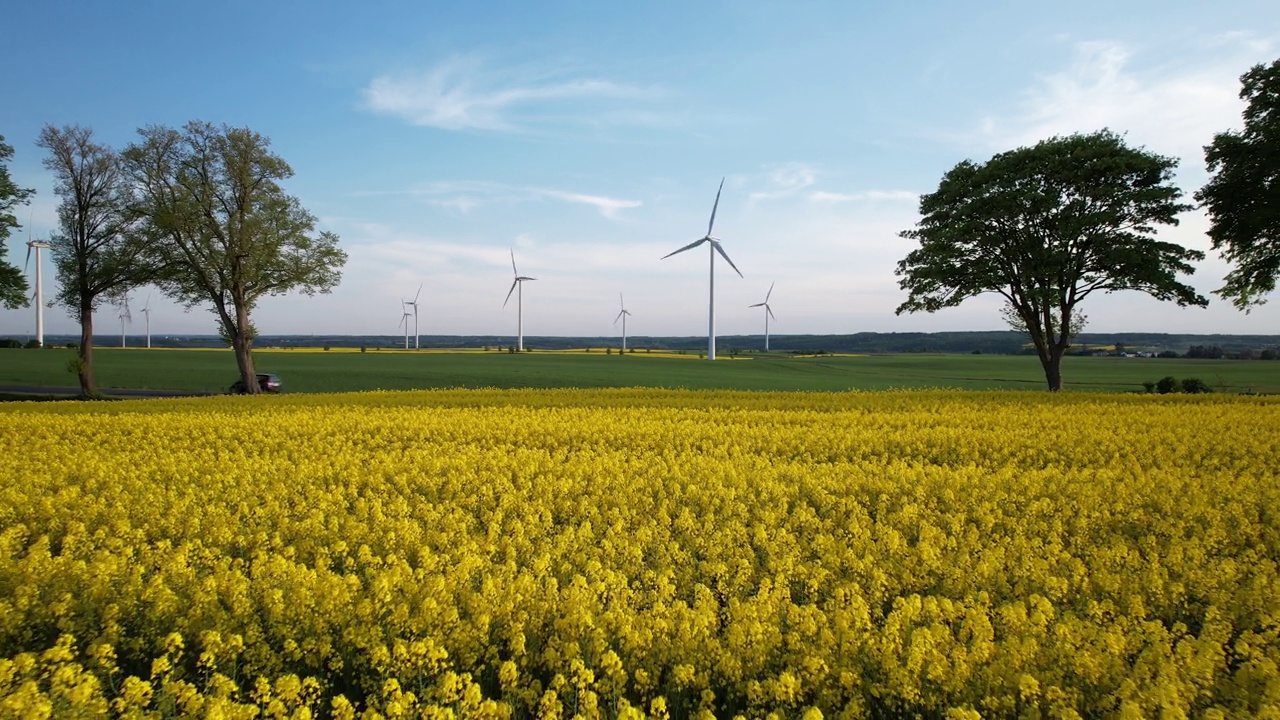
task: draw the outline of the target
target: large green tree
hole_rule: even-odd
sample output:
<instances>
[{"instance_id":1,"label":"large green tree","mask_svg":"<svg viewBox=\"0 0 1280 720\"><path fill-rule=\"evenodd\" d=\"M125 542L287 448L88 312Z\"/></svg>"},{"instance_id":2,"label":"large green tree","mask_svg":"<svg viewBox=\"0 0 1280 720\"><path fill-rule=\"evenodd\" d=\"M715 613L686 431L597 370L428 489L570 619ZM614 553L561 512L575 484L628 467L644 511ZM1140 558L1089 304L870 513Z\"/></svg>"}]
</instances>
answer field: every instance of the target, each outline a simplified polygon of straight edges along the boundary
<instances>
[{"instance_id":1,"label":"large green tree","mask_svg":"<svg viewBox=\"0 0 1280 720\"><path fill-rule=\"evenodd\" d=\"M139 211L147 220L151 256L160 270L156 284L185 306L211 305L221 333L230 340L246 392L258 392L251 352L254 332L250 314L261 297L297 290L305 294L329 292L338 282L347 255L338 248L338 236L329 232L314 233L315 218L278 184L294 174L288 163L270 151L269 139L249 129L192 121L181 130L155 125L139 130L141 139L123 153L140 195Z\"/></svg>"},{"instance_id":2,"label":"large green tree","mask_svg":"<svg viewBox=\"0 0 1280 720\"><path fill-rule=\"evenodd\" d=\"M1157 225L1177 225L1177 214L1191 207L1180 202L1181 192L1171 181L1176 160L1126 146L1121 136L1107 131L1051 138L1034 145L999 154L984 163L961 162L944 175L937 190L920 198L920 222L900 235L921 244L898 264L899 285L910 294L896 313L940 310L981 294L994 293L1003 297L1011 324L1029 333L1044 370L1050 391L1062 388L1061 360L1083 323L1079 304L1094 293L1135 290L1183 305L1207 305L1207 300L1177 280L1177 274L1194 272L1189 262L1202 259L1203 253L1154 238Z\"/></svg>"},{"instance_id":3,"label":"large green tree","mask_svg":"<svg viewBox=\"0 0 1280 720\"><path fill-rule=\"evenodd\" d=\"M20 188L12 181L8 168L8 163L13 156L14 148L4 142L4 137L0 135L0 306L12 309L24 307L28 304L28 286L22 271L7 262L7 241L12 230L21 227L14 212L16 207L27 203L34 190Z\"/></svg>"},{"instance_id":4,"label":"large green tree","mask_svg":"<svg viewBox=\"0 0 1280 720\"><path fill-rule=\"evenodd\" d=\"M1266 301L1265 295L1275 290L1280 273L1280 59L1268 65L1258 64L1242 76L1240 97L1247 101L1242 132L1229 131L1217 134L1205 150L1206 163L1212 179L1196 193L1196 199L1206 207L1211 221L1209 233L1213 249L1234 266L1225 278L1224 287L1214 292L1246 311Z\"/></svg>"},{"instance_id":5,"label":"large green tree","mask_svg":"<svg viewBox=\"0 0 1280 720\"><path fill-rule=\"evenodd\" d=\"M54 299L80 324L81 336L78 352L78 377L82 395L97 396L93 367L93 314L104 298L119 297L130 289L151 280L152 270L143 253L145 246L133 208L132 185L124 170L119 153L107 146L94 142L92 129L78 126L55 127L50 125L43 128L36 144L48 151L44 166L53 173L56 183L55 192L62 199L58 209L59 231L49 236L60 289Z\"/></svg>"}]
</instances>

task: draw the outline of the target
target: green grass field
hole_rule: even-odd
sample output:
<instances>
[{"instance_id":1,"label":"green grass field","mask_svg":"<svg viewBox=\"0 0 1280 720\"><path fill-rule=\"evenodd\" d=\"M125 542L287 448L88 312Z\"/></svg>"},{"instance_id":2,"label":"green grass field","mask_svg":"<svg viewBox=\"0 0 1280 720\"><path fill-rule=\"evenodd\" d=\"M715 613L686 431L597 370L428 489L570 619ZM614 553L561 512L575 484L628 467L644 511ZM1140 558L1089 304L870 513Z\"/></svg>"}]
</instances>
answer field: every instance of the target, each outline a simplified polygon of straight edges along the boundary
<instances>
[{"instance_id":1,"label":"green grass field","mask_svg":"<svg viewBox=\"0 0 1280 720\"><path fill-rule=\"evenodd\" d=\"M712 363L689 356L606 355L602 352L534 352L518 355L501 352L408 352L398 351L344 352L259 350L254 354L258 370L280 375L286 392L342 392L384 389L415 389L453 387L616 387L637 386L700 389L835 391L839 390L938 387L972 389L1045 389L1045 382L1038 360L1032 356L914 354L822 357L752 356L748 359L725 359ZM1070 357L1064 360L1065 389L1077 391L1142 391L1142 383L1167 376L1199 378L1220 392L1280 393L1280 362L1211 360ZM223 393L238 376L230 350L114 349L95 349L96 376L102 388L141 388ZM24 350L0 350L0 385L76 386L75 377L67 369L74 352L66 349Z\"/></svg>"}]
</instances>

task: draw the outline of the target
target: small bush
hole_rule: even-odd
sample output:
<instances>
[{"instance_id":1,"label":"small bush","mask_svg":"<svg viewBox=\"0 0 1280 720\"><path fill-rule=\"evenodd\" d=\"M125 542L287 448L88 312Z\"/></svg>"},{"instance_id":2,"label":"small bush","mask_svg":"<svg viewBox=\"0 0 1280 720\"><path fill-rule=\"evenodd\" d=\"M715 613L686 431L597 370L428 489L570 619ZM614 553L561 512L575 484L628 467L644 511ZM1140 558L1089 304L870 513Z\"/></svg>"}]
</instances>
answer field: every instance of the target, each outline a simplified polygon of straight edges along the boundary
<instances>
[{"instance_id":1,"label":"small bush","mask_svg":"<svg viewBox=\"0 0 1280 720\"><path fill-rule=\"evenodd\" d=\"M1142 384L1146 393L1151 393L1155 392L1156 387L1156 383L1153 381L1144 381Z\"/></svg>"},{"instance_id":2,"label":"small bush","mask_svg":"<svg viewBox=\"0 0 1280 720\"><path fill-rule=\"evenodd\" d=\"M327 342L323 347L323 351L330 351L330 346Z\"/></svg>"},{"instance_id":3,"label":"small bush","mask_svg":"<svg viewBox=\"0 0 1280 720\"><path fill-rule=\"evenodd\" d=\"M22 343L16 339L10 338L0 339L0 348L15 349L22 349Z\"/></svg>"},{"instance_id":4,"label":"small bush","mask_svg":"<svg viewBox=\"0 0 1280 720\"><path fill-rule=\"evenodd\" d=\"M1179 386L1177 379L1171 376L1166 376L1158 381L1156 384L1156 391L1161 394L1169 394L1177 391Z\"/></svg>"},{"instance_id":5,"label":"small bush","mask_svg":"<svg viewBox=\"0 0 1280 720\"><path fill-rule=\"evenodd\" d=\"M367 352L367 347L365 346L361 346L360 348L360 352L363 353Z\"/></svg>"},{"instance_id":6,"label":"small bush","mask_svg":"<svg viewBox=\"0 0 1280 720\"><path fill-rule=\"evenodd\" d=\"M33 338L26 343L24 347L27 349L38 349L42 347L40 342Z\"/></svg>"},{"instance_id":7,"label":"small bush","mask_svg":"<svg viewBox=\"0 0 1280 720\"><path fill-rule=\"evenodd\" d=\"M1205 382L1197 378L1186 378L1181 381L1181 388L1182 392L1191 394L1206 393L1212 392L1212 388Z\"/></svg>"}]
</instances>

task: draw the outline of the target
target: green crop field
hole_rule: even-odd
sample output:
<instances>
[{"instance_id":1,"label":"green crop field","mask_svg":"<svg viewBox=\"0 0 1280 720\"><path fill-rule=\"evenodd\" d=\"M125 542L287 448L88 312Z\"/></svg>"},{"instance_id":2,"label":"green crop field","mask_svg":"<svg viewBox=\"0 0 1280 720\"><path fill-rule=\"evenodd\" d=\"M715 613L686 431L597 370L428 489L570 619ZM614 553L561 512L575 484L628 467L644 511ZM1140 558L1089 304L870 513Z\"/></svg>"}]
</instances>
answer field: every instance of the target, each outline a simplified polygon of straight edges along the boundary
<instances>
[{"instance_id":1,"label":"green crop field","mask_svg":"<svg viewBox=\"0 0 1280 720\"><path fill-rule=\"evenodd\" d=\"M258 370L280 375L286 392L342 392L384 389L412 389L458 387L621 387L634 386L705 389L833 391L837 390L940 387L971 389L1044 389L1045 383L1037 358L1028 356L914 354L802 357L753 355L711 363L696 357L637 353L620 356L597 349L590 352L483 352L395 351L345 352L260 350L254 353ZM1080 391L1142 391L1142 383L1166 377L1199 378L1218 391L1280 393L1280 362L1260 361L1071 357L1064 359L1065 389ZM95 350L96 375L102 388L140 388L200 392L224 392L238 376L230 350L104 349ZM76 378L67 369L75 354L67 349L23 350L0 350L0 386L74 387Z\"/></svg>"}]
</instances>

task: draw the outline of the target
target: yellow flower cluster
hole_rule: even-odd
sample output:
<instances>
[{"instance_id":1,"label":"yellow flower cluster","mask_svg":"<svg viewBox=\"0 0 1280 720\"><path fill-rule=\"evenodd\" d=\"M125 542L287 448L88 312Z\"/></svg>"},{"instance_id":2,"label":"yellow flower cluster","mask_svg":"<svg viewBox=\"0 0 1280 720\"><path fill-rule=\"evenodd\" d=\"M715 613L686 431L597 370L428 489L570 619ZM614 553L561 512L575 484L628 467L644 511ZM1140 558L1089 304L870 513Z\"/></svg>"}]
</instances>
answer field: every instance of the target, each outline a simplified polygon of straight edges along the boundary
<instances>
[{"instance_id":1,"label":"yellow flower cluster","mask_svg":"<svg viewBox=\"0 0 1280 720\"><path fill-rule=\"evenodd\" d=\"M37 404L1 407L0 411L0 717L431 718L942 717L1279 717L1280 693L1280 402L1277 398L948 392L780 394L633 390L467 391Z\"/></svg>"}]
</instances>

